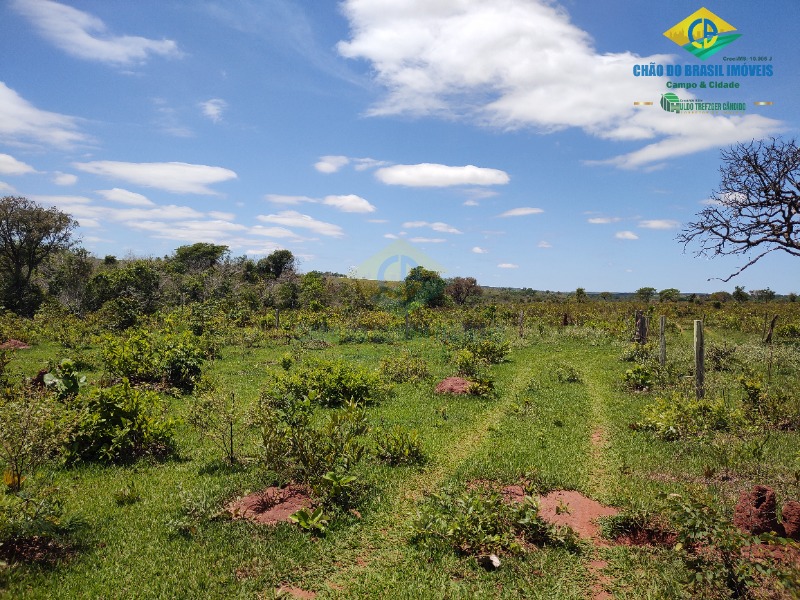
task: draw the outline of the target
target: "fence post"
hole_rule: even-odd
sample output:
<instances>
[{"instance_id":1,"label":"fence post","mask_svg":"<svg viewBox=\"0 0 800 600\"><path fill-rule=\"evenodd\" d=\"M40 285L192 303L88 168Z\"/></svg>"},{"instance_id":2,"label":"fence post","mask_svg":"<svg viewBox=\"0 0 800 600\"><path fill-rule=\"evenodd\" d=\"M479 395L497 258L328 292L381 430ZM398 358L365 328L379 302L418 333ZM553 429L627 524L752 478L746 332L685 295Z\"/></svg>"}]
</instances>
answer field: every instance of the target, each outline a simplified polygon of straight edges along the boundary
<instances>
[{"instance_id":1,"label":"fence post","mask_svg":"<svg viewBox=\"0 0 800 600\"><path fill-rule=\"evenodd\" d=\"M647 343L647 320L642 310L637 310L635 314L635 326L634 341L643 345Z\"/></svg>"},{"instance_id":2,"label":"fence post","mask_svg":"<svg viewBox=\"0 0 800 600\"><path fill-rule=\"evenodd\" d=\"M703 398L704 394L704 347L703 324L703 320L694 320L694 339L695 361L695 386L697 399Z\"/></svg>"},{"instance_id":3,"label":"fence post","mask_svg":"<svg viewBox=\"0 0 800 600\"><path fill-rule=\"evenodd\" d=\"M666 316L662 314L659 318L659 362L661 366L664 366L666 362Z\"/></svg>"}]
</instances>

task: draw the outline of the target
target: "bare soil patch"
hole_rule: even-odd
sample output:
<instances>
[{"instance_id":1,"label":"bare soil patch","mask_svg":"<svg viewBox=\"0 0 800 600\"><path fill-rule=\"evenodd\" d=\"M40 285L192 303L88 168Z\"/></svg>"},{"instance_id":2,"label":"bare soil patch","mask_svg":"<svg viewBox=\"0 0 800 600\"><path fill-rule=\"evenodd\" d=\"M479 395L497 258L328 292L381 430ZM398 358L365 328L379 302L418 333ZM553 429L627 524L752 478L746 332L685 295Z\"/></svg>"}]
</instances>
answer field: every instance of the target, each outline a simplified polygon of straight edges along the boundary
<instances>
[{"instance_id":1,"label":"bare soil patch","mask_svg":"<svg viewBox=\"0 0 800 600\"><path fill-rule=\"evenodd\" d=\"M617 508L605 506L598 502L585 496L579 492L571 490L560 490L551 492L540 498L540 508L539 513L542 519L552 524L562 526L570 526L581 538L595 540L599 539L599 527L596 522L599 517L606 516L614 516L620 512Z\"/></svg>"},{"instance_id":2,"label":"bare soil patch","mask_svg":"<svg viewBox=\"0 0 800 600\"><path fill-rule=\"evenodd\" d=\"M472 387L472 382L459 377L448 377L438 384L435 389L435 393L442 394L451 394L462 395L469 394L471 385Z\"/></svg>"},{"instance_id":3,"label":"bare soil patch","mask_svg":"<svg viewBox=\"0 0 800 600\"><path fill-rule=\"evenodd\" d=\"M31 347L27 343L14 339L10 339L0 345L0 350L15 350L28 349Z\"/></svg>"},{"instance_id":4,"label":"bare soil patch","mask_svg":"<svg viewBox=\"0 0 800 600\"><path fill-rule=\"evenodd\" d=\"M234 519L246 519L263 525L274 525L281 522L288 522L291 515L302 509L311 507L313 502L308 489L304 486L292 484L284 488L270 487L237 499L227 505L226 510L231 513Z\"/></svg>"},{"instance_id":5,"label":"bare soil patch","mask_svg":"<svg viewBox=\"0 0 800 600\"><path fill-rule=\"evenodd\" d=\"M74 553L74 549L53 539L38 536L7 541L0 545L0 559L12 563L16 562L29 563L51 564L69 557Z\"/></svg>"},{"instance_id":6,"label":"bare soil patch","mask_svg":"<svg viewBox=\"0 0 800 600\"><path fill-rule=\"evenodd\" d=\"M310 599L316 598L317 594L314 592L291 586L282 586L276 590L276 597L281 598L287 598Z\"/></svg>"}]
</instances>

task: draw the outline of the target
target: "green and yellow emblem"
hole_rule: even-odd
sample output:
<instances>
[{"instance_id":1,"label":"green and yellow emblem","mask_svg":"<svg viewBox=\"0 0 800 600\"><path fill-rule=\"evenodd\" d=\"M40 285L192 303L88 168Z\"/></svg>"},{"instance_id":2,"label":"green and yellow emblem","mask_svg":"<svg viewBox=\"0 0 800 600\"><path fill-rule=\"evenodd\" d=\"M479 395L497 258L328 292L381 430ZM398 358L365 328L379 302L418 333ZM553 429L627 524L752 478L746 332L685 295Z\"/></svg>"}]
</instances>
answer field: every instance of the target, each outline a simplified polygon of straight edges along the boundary
<instances>
[{"instance_id":1,"label":"green and yellow emblem","mask_svg":"<svg viewBox=\"0 0 800 600\"><path fill-rule=\"evenodd\" d=\"M721 50L741 36L741 34L733 33L737 29L704 7L694 13L664 32L665 36L700 59L704 60Z\"/></svg>"}]
</instances>

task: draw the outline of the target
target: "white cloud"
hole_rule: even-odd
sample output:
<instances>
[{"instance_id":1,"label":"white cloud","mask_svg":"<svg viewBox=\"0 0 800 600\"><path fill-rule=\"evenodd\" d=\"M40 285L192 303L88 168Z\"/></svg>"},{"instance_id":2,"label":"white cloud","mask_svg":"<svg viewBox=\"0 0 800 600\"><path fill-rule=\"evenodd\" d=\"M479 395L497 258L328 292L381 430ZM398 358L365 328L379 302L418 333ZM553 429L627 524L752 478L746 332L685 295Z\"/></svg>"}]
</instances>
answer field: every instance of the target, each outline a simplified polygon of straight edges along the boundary
<instances>
[{"instance_id":1,"label":"white cloud","mask_svg":"<svg viewBox=\"0 0 800 600\"><path fill-rule=\"evenodd\" d=\"M403 223L402 227L410 229L413 228L429 227L434 231L445 233L461 234L463 232L452 226L442 222L412 221Z\"/></svg>"},{"instance_id":2,"label":"white cloud","mask_svg":"<svg viewBox=\"0 0 800 600\"><path fill-rule=\"evenodd\" d=\"M320 159L314 166L317 171L328 174L335 173L350 162L349 158L345 156L333 155L319 157Z\"/></svg>"},{"instance_id":3,"label":"white cloud","mask_svg":"<svg viewBox=\"0 0 800 600\"><path fill-rule=\"evenodd\" d=\"M53 182L57 185L65 186L74 185L78 181L78 177L73 174L59 172L55 172L53 178Z\"/></svg>"},{"instance_id":4,"label":"white cloud","mask_svg":"<svg viewBox=\"0 0 800 600\"><path fill-rule=\"evenodd\" d=\"M640 238L636 234L630 231L620 231L615 234L615 239L628 240L637 240Z\"/></svg>"},{"instance_id":5,"label":"white cloud","mask_svg":"<svg viewBox=\"0 0 800 600\"><path fill-rule=\"evenodd\" d=\"M390 222L386 219L367 219L368 222L373 223L380 224L384 224Z\"/></svg>"},{"instance_id":6,"label":"white cloud","mask_svg":"<svg viewBox=\"0 0 800 600\"><path fill-rule=\"evenodd\" d=\"M143 195L119 188L115 188L108 190L98 190L97 193L107 200L131 206L145 207L154 206L153 202Z\"/></svg>"},{"instance_id":7,"label":"white cloud","mask_svg":"<svg viewBox=\"0 0 800 600\"><path fill-rule=\"evenodd\" d=\"M264 196L267 201L275 204L294 205L307 202L312 203L316 202L316 200L307 196L280 195L276 194L268 194Z\"/></svg>"},{"instance_id":8,"label":"white cloud","mask_svg":"<svg viewBox=\"0 0 800 600\"><path fill-rule=\"evenodd\" d=\"M543 209L530 207L520 207L518 208L511 209L499 215L501 217L506 217L525 216L535 214L540 214L544 212Z\"/></svg>"},{"instance_id":9,"label":"white cloud","mask_svg":"<svg viewBox=\"0 0 800 600\"><path fill-rule=\"evenodd\" d=\"M553 247L552 246L552 244L548 242L543 240L544 241L540 241L537 245L538 248L544 248L544 249Z\"/></svg>"},{"instance_id":10,"label":"white cloud","mask_svg":"<svg viewBox=\"0 0 800 600\"><path fill-rule=\"evenodd\" d=\"M326 205L334 207L343 212L358 213L368 213L376 211L376 207L368 202L367 200L356 195L351 194L349 195L330 195L325 197L322 203Z\"/></svg>"},{"instance_id":11,"label":"white cloud","mask_svg":"<svg viewBox=\"0 0 800 600\"><path fill-rule=\"evenodd\" d=\"M0 174L7 175L22 175L36 172L36 170L31 166L7 154L0 153Z\"/></svg>"},{"instance_id":12,"label":"white cloud","mask_svg":"<svg viewBox=\"0 0 800 600\"><path fill-rule=\"evenodd\" d=\"M227 103L224 99L214 98L201 103L200 106L204 116L208 117L212 122L217 123L222 120L222 113L227 107Z\"/></svg>"},{"instance_id":13,"label":"white cloud","mask_svg":"<svg viewBox=\"0 0 800 600\"><path fill-rule=\"evenodd\" d=\"M442 238L434 238L418 237L414 237L409 239L410 242L423 244L424 243L443 243L447 241Z\"/></svg>"},{"instance_id":14,"label":"white cloud","mask_svg":"<svg viewBox=\"0 0 800 600\"><path fill-rule=\"evenodd\" d=\"M248 230L251 234L277 238L300 238L295 232L283 227L273 227L253 226Z\"/></svg>"},{"instance_id":15,"label":"white cloud","mask_svg":"<svg viewBox=\"0 0 800 600\"><path fill-rule=\"evenodd\" d=\"M388 233L383 235L383 237L389 239L399 239L399 236L391 233Z\"/></svg>"},{"instance_id":16,"label":"white cloud","mask_svg":"<svg viewBox=\"0 0 800 600\"><path fill-rule=\"evenodd\" d=\"M218 211L208 211L208 216L215 220L230 221L234 221L236 217L234 213Z\"/></svg>"},{"instance_id":17,"label":"white cloud","mask_svg":"<svg viewBox=\"0 0 800 600\"><path fill-rule=\"evenodd\" d=\"M465 185L500 185L507 184L510 179L507 173L497 169L477 167L472 165L460 166L450 166L439 164L423 163L411 165L396 165L379 169L375 173L376 177L382 182L389 185L401 185L411 187L441 187Z\"/></svg>"},{"instance_id":18,"label":"white cloud","mask_svg":"<svg viewBox=\"0 0 800 600\"><path fill-rule=\"evenodd\" d=\"M476 246L472 248L472 252L478 254L484 254L488 253L488 250L477 246Z\"/></svg>"},{"instance_id":19,"label":"white cloud","mask_svg":"<svg viewBox=\"0 0 800 600\"><path fill-rule=\"evenodd\" d=\"M296 211L282 211L276 214L260 215L257 217L260 221L270 223L292 227L307 229L319 234L334 237L342 237L344 233L341 227L337 225L320 221L315 219L309 215L302 214Z\"/></svg>"},{"instance_id":20,"label":"white cloud","mask_svg":"<svg viewBox=\"0 0 800 600\"><path fill-rule=\"evenodd\" d=\"M378 160L370 158L353 158L354 165L355 171L362 171L390 164L386 161Z\"/></svg>"},{"instance_id":21,"label":"white cloud","mask_svg":"<svg viewBox=\"0 0 800 600\"><path fill-rule=\"evenodd\" d=\"M78 143L88 141L88 137L78 131L78 120L74 117L41 110L35 107L2 82L0 82L0 140L18 144L31 141L61 147L68 147Z\"/></svg>"},{"instance_id":22,"label":"white cloud","mask_svg":"<svg viewBox=\"0 0 800 600\"><path fill-rule=\"evenodd\" d=\"M594 217L587 219L587 222L591 224L608 224L615 223L621 221L621 217Z\"/></svg>"},{"instance_id":23,"label":"white cloud","mask_svg":"<svg viewBox=\"0 0 800 600\"><path fill-rule=\"evenodd\" d=\"M136 163L109 161L94 161L85 163L74 163L75 168L85 172L113 179L118 179L131 183L164 190L175 193L216 194L208 185L237 178L237 174L233 171L226 168L177 162L157 163Z\"/></svg>"},{"instance_id":24,"label":"white cloud","mask_svg":"<svg viewBox=\"0 0 800 600\"><path fill-rule=\"evenodd\" d=\"M469 207L475 206L479 206L479 203L475 200L471 199L464 202L463 201L463 206L471 206Z\"/></svg>"},{"instance_id":25,"label":"white cloud","mask_svg":"<svg viewBox=\"0 0 800 600\"><path fill-rule=\"evenodd\" d=\"M572 23L566 10L551 0L505 0L499 3L482 0L442 0L434 2L383 0L345 0L341 7L350 24L350 40L338 42L339 53L347 58L368 60L378 83L386 89L386 96L368 112L372 115L429 115L449 119L460 118L504 130L528 127L544 132L573 127L600 138L624 141L659 140L641 149L605 162L624 168L640 167L675 157L750 139L759 139L780 129L781 122L756 115L734 116L693 115L691 119L677 118L657 107L634 107L631 99L659 99L667 79L663 77L634 77L633 65L654 62L665 66L675 62L675 55L639 56L630 52L598 53L589 34Z\"/></svg>"},{"instance_id":26,"label":"white cloud","mask_svg":"<svg viewBox=\"0 0 800 600\"><path fill-rule=\"evenodd\" d=\"M12 194L16 193L16 191L14 187L9 184L5 182L0 181L0 192L2 192Z\"/></svg>"},{"instance_id":27,"label":"white cloud","mask_svg":"<svg viewBox=\"0 0 800 600\"><path fill-rule=\"evenodd\" d=\"M180 55L176 42L167 39L155 40L142 37L125 35L118 36L110 34L102 20L92 15L72 7L49 0L13 0L12 5L15 10L29 20L44 38L67 53L77 58L120 65L143 62L151 55L176 56Z\"/></svg>"},{"instance_id":28,"label":"white cloud","mask_svg":"<svg viewBox=\"0 0 800 600\"><path fill-rule=\"evenodd\" d=\"M511 263L501 263L497 265L498 268L507 269L514 269L519 268L519 265Z\"/></svg>"},{"instance_id":29,"label":"white cloud","mask_svg":"<svg viewBox=\"0 0 800 600\"><path fill-rule=\"evenodd\" d=\"M654 220L644 220L639 222L638 226L642 228L662 230L676 229L680 226L680 222L674 220L660 219Z\"/></svg>"}]
</instances>

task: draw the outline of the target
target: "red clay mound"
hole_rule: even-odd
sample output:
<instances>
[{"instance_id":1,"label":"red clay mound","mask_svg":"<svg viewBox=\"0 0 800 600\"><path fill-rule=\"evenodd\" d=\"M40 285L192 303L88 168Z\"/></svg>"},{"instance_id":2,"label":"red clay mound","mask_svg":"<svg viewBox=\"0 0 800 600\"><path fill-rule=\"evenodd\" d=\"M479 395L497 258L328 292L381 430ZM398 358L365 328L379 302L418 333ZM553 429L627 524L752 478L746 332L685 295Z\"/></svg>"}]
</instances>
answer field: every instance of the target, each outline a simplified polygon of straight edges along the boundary
<instances>
[{"instance_id":1,"label":"red clay mound","mask_svg":"<svg viewBox=\"0 0 800 600\"><path fill-rule=\"evenodd\" d=\"M9 340L0 344L0 350L15 350L28 349L31 347L24 342L14 339L9 339Z\"/></svg>"},{"instance_id":2,"label":"red clay mound","mask_svg":"<svg viewBox=\"0 0 800 600\"><path fill-rule=\"evenodd\" d=\"M461 395L470 393L470 387L472 386L472 382L459 377L449 377L440 382L435 388L435 392L439 394L456 394Z\"/></svg>"},{"instance_id":3,"label":"red clay mound","mask_svg":"<svg viewBox=\"0 0 800 600\"><path fill-rule=\"evenodd\" d=\"M303 486L291 484L285 488L270 487L266 489L235 500L229 504L226 508L232 515L234 519L241 518L265 525L272 525L282 522L288 522L291 515L304 508L309 508L312 504L308 489Z\"/></svg>"},{"instance_id":4,"label":"red clay mound","mask_svg":"<svg viewBox=\"0 0 800 600\"><path fill-rule=\"evenodd\" d=\"M583 539L599 539L599 527L596 522L599 517L616 515L620 512L617 508L605 506L596 501L589 498L576 491L553 491L541 497L539 502L540 506L539 514L542 519L552 524L571 527Z\"/></svg>"}]
</instances>

